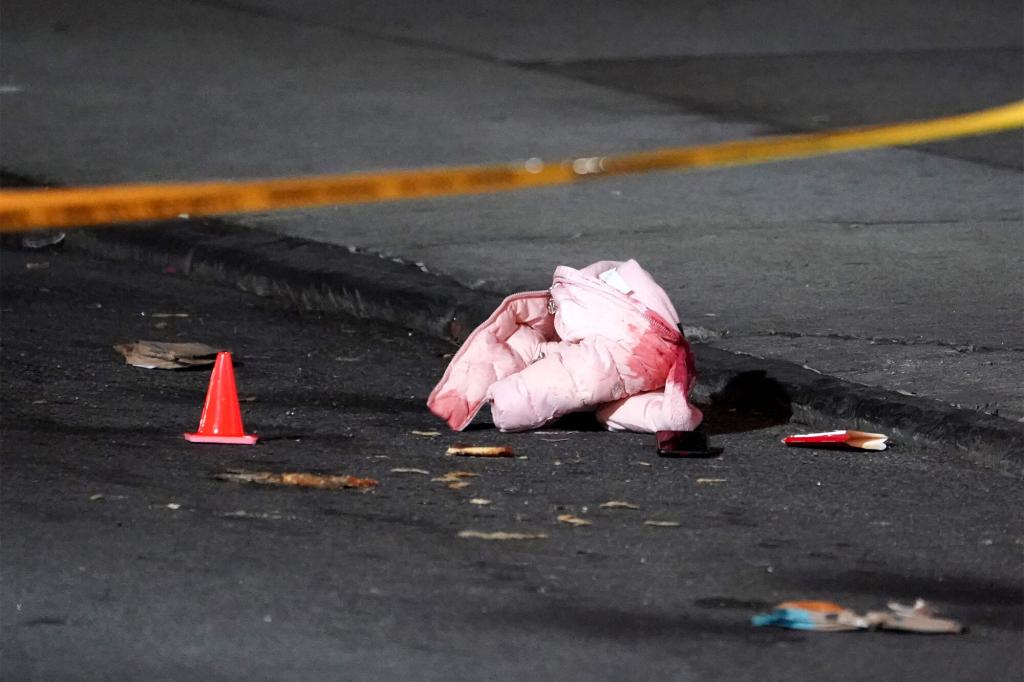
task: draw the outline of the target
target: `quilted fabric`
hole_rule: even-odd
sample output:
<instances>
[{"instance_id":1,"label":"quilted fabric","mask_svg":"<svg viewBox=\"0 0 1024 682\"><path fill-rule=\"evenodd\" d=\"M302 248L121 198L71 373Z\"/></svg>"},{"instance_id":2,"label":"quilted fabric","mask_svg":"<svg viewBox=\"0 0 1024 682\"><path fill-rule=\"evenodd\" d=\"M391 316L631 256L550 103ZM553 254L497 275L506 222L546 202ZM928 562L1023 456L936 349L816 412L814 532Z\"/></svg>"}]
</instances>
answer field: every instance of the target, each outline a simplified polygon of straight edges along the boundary
<instances>
[{"instance_id":1,"label":"quilted fabric","mask_svg":"<svg viewBox=\"0 0 1024 682\"><path fill-rule=\"evenodd\" d=\"M687 399L695 377L692 354L678 327L679 318L667 295L634 260L624 262L602 261L579 270L565 266L557 267L549 292L526 292L508 297L491 316L468 337L428 399L428 407L457 431L465 428L485 403L490 403L494 425L506 432L539 427L570 412L593 411L609 429L645 432L694 430L703 416Z\"/></svg>"}]
</instances>

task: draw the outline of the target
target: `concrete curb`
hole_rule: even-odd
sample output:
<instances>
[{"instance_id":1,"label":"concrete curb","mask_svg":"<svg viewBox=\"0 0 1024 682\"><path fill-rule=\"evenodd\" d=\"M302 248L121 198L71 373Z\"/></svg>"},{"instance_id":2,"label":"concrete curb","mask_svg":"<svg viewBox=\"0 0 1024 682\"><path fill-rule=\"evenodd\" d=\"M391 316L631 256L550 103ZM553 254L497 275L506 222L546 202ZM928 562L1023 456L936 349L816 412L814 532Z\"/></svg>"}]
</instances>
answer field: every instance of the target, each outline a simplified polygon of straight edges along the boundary
<instances>
[{"instance_id":1,"label":"concrete curb","mask_svg":"<svg viewBox=\"0 0 1024 682\"><path fill-rule=\"evenodd\" d=\"M468 289L451 278L430 274L411 264L215 220L203 220L151 226L141 229L78 230L68 235L68 246L105 258L147 263L204 281L227 285L260 295L281 297L307 310L338 310L361 317L382 320L458 343L497 306L503 296ZM726 399L754 411L792 417L814 429L856 428L887 433L897 444L901 440L954 449L972 461L1021 477L1024 473L1024 425L1004 419L957 408L929 399L899 394L822 375L790 363L736 354L703 344L693 344L700 376L694 397L701 402Z\"/></svg>"}]
</instances>

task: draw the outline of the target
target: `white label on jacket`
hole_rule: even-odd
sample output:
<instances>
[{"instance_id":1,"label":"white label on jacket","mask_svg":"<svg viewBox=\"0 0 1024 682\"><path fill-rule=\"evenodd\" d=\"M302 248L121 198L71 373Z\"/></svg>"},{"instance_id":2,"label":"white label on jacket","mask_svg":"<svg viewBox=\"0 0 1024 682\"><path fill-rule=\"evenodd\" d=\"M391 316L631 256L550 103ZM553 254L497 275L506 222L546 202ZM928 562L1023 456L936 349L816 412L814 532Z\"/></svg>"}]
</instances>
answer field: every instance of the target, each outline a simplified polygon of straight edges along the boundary
<instances>
[{"instance_id":1,"label":"white label on jacket","mask_svg":"<svg viewBox=\"0 0 1024 682\"><path fill-rule=\"evenodd\" d=\"M618 272L616 268L613 268L598 275L600 279L617 290L624 294L628 294L632 292L632 288L630 286Z\"/></svg>"}]
</instances>

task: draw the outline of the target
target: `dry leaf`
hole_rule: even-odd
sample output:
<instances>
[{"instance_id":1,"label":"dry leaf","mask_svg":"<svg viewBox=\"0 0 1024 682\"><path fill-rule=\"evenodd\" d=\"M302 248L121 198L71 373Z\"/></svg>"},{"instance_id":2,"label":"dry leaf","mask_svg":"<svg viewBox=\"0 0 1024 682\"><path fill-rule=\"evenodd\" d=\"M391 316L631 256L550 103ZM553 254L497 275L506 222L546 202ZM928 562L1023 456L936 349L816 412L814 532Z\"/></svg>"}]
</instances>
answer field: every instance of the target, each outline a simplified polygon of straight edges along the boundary
<instances>
[{"instance_id":1,"label":"dry leaf","mask_svg":"<svg viewBox=\"0 0 1024 682\"><path fill-rule=\"evenodd\" d=\"M514 452L512 448L507 446L478 446L460 445L456 444L448 448L446 452L447 455L483 457L510 457L514 456Z\"/></svg>"},{"instance_id":2,"label":"dry leaf","mask_svg":"<svg viewBox=\"0 0 1024 682\"><path fill-rule=\"evenodd\" d=\"M192 342L182 343L168 343L142 340L134 342L115 345L114 349L124 356L127 364L148 369L179 369L196 366L213 365L217 354L223 350L205 344Z\"/></svg>"},{"instance_id":3,"label":"dry leaf","mask_svg":"<svg viewBox=\"0 0 1024 682\"><path fill-rule=\"evenodd\" d=\"M574 526L588 526L593 524L589 521L570 514L564 514L557 517L557 521Z\"/></svg>"},{"instance_id":4,"label":"dry leaf","mask_svg":"<svg viewBox=\"0 0 1024 682\"><path fill-rule=\"evenodd\" d=\"M727 479L721 478L700 478L696 479L696 484L714 484L726 482Z\"/></svg>"},{"instance_id":5,"label":"dry leaf","mask_svg":"<svg viewBox=\"0 0 1024 682\"><path fill-rule=\"evenodd\" d=\"M465 481L455 481L447 484L447 488L455 490L462 489L469 486L471 482Z\"/></svg>"},{"instance_id":6,"label":"dry leaf","mask_svg":"<svg viewBox=\"0 0 1024 682\"><path fill-rule=\"evenodd\" d=\"M443 476L431 479L434 482L444 482L446 483L459 481L464 478L478 477L480 475L475 473L466 471L451 471L444 475Z\"/></svg>"},{"instance_id":7,"label":"dry leaf","mask_svg":"<svg viewBox=\"0 0 1024 682\"><path fill-rule=\"evenodd\" d=\"M410 434L414 435L427 438L432 438L437 437L441 435L441 433L437 431L423 431L413 430Z\"/></svg>"},{"instance_id":8,"label":"dry leaf","mask_svg":"<svg viewBox=\"0 0 1024 682\"><path fill-rule=\"evenodd\" d=\"M543 533L501 532L484 532L472 530L464 530L459 532L458 537L470 539L493 540L522 540L543 539L547 538L547 534Z\"/></svg>"},{"instance_id":9,"label":"dry leaf","mask_svg":"<svg viewBox=\"0 0 1024 682\"><path fill-rule=\"evenodd\" d=\"M492 504L492 501L487 499L481 498L473 498L468 501L471 504L481 506L486 506Z\"/></svg>"},{"instance_id":10,"label":"dry leaf","mask_svg":"<svg viewBox=\"0 0 1024 682\"><path fill-rule=\"evenodd\" d=\"M268 485L280 485L331 490L350 488L365 490L371 489L377 485L378 481L368 478L359 478L347 475L326 475L294 472L286 473L262 472L223 472L213 476L220 480L244 483L254 483Z\"/></svg>"},{"instance_id":11,"label":"dry leaf","mask_svg":"<svg viewBox=\"0 0 1024 682\"><path fill-rule=\"evenodd\" d=\"M429 475L431 473L428 471L423 469L413 468L393 468L389 471L392 473L417 474L425 475Z\"/></svg>"},{"instance_id":12,"label":"dry leaf","mask_svg":"<svg viewBox=\"0 0 1024 682\"><path fill-rule=\"evenodd\" d=\"M612 500L601 504L600 503L600 508L609 509L624 509L639 510L640 507L629 502L617 500Z\"/></svg>"},{"instance_id":13,"label":"dry leaf","mask_svg":"<svg viewBox=\"0 0 1024 682\"><path fill-rule=\"evenodd\" d=\"M658 527L678 527L682 525L678 522L672 521L668 521L652 520L644 520L644 525Z\"/></svg>"}]
</instances>

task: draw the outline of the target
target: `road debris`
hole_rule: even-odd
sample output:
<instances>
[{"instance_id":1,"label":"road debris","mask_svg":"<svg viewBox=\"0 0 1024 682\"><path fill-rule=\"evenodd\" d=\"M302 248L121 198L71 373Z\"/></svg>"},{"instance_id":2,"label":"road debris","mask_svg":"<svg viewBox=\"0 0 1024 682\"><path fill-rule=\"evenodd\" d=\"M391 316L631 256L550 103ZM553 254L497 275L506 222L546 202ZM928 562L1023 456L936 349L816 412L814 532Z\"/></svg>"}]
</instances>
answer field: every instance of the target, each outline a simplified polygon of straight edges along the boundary
<instances>
[{"instance_id":1,"label":"road debris","mask_svg":"<svg viewBox=\"0 0 1024 682\"><path fill-rule=\"evenodd\" d=\"M865 450L881 451L886 449L887 436L883 434L862 432L854 430L839 430L830 432L790 435L783 439L784 444L792 446L807 446L827 448L849 448Z\"/></svg>"},{"instance_id":2,"label":"road debris","mask_svg":"<svg viewBox=\"0 0 1024 682\"><path fill-rule=\"evenodd\" d=\"M514 456L514 452L512 448L508 446L474 446L457 444L447 448L446 454L450 456L489 457L510 457Z\"/></svg>"},{"instance_id":3,"label":"road debris","mask_svg":"<svg viewBox=\"0 0 1024 682\"><path fill-rule=\"evenodd\" d=\"M755 627L772 626L801 630L832 632L880 629L931 634L954 634L963 632L964 626L957 621L938 617L935 610L924 600L918 598L912 606L889 601L886 611L869 611L862 615L831 602L819 601L790 601L777 604L771 612L755 615L750 621Z\"/></svg>"},{"instance_id":4,"label":"road debris","mask_svg":"<svg viewBox=\"0 0 1024 682\"><path fill-rule=\"evenodd\" d=\"M479 475L475 473L464 471L452 471L442 476L431 479L432 482L439 482L446 483L448 488L454 490L462 489L467 487L472 483L462 479L478 477Z\"/></svg>"},{"instance_id":5,"label":"road debris","mask_svg":"<svg viewBox=\"0 0 1024 682\"><path fill-rule=\"evenodd\" d=\"M583 526L588 526L592 525L592 522L570 514L563 514L556 517L559 522L578 527Z\"/></svg>"},{"instance_id":6,"label":"road debris","mask_svg":"<svg viewBox=\"0 0 1024 682\"><path fill-rule=\"evenodd\" d=\"M177 312L165 313L161 312L153 313L148 313L143 312L140 316L147 316L153 318L189 318L191 314L183 312Z\"/></svg>"},{"instance_id":7,"label":"road debris","mask_svg":"<svg viewBox=\"0 0 1024 682\"><path fill-rule=\"evenodd\" d=\"M42 230L21 237L21 247L34 250L42 249L61 244L67 235L64 231L56 230Z\"/></svg>"},{"instance_id":8,"label":"road debris","mask_svg":"<svg viewBox=\"0 0 1024 682\"><path fill-rule=\"evenodd\" d=\"M286 516L277 512L251 512L244 510L237 510L216 514L216 516L223 518L239 518L250 519L273 520L290 520L296 518L292 515Z\"/></svg>"},{"instance_id":9,"label":"road debris","mask_svg":"<svg viewBox=\"0 0 1024 682\"><path fill-rule=\"evenodd\" d=\"M488 532L484 532L472 530L463 530L458 533L458 537L468 539L474 539L500 541L511 540L522 540L545 539L548 537L545 533L503 532L505 531Z\"/></svg>"},{"instance_id":10,"label":"road debris","mask_svg":"<svg viewBox=\"0 0 1024 682\"><path fill-rule=\"evenodd\" d=\"M433 438L437 437L441 435L441 433L437 431L426 431L414 430L409 433L417 436L427 438Z\"/></svg>"},{"instance_id":11,"label":"road debris","mask_svg":"<svg viewBox=\"0 0 1024 682\"><path fill-rule=\"evenodd\" d=\"M491 500L483 498L472 498L467 501L471 504L479 506L487 506L493 503Z\"/></svg>"},{"instance_id":12,"label":"road debris","mask_svg":"<svg viewBox=\"0 0 1024 682\"><path fill-rule=\"evenodd\" d=\"M466 471L460 471L452 471L447 473L442 476L431 479L432 482L443 482L445 483L456 482L466 478L470 478L479 477L479 474Z\"/></svg>"},{"instance_id":13,"label":"road debris","mask_svg":"<svg viewBox=\"0 0 1024 682\"><path fill-rule=\"evenodd\" d=\"M125 495L110 495L103 493L95 493L97 494L90 495L88 499L93 502L106 501L111 501L127 499Z\"/></svg>"},{"instance_id":14,"label":"road debris","mask_svg":"<svg viewBox=\"0 0 1024 682\"><path fill-rule=\"evenodd\" d=\"M141 340L113 346L113 348L125 357L126 364L147 369L181 369L199 366L206 366L214 364L217 354L223 350L199 342L171 343Z\"/></svg>"},{"instance_id":15,"label":"road debris","mask_svg":"<svg viewBox=\"0 0 1024 682\"><path fill-rule=\"evenodd\" d=\"M627 501L617 500L610 500L599 505L600 508L607 509L622 509L639 510L640 507Z\"/></svg>"},{"instance_id":16,"label":"road debris","mask_svg":"<svg viewBox=\"0 0 1024 682\"><path fill-rule=\"evenodd\" d=\"M724 478L698 478L695 483L699 485L712 484L716 484L723 483L728 480Z\"/></svg>"},{"instance_id":17,"label":"road debris","mask_svg":"<svg viewBox=\"0 0 1024 682\"><path fill-rule=\"evenodd\" d=\"M394 468L390 469L390 473L409 474L413 474L428 475L431 473L427 470L416 468Z\"/></svg>"},{"instance_id":18,"label":"road debris","mask_svg":"<svg viewBox=\"0 0 1024 682\"><path fill-rule=\"evenodd\" d=\"M360 478L349 475L331 475L297 472L278 473L272 472L231 471L218 473L213 476L219 480L242 483L251 483L265 485L277 485L328 490L347 489L358 489L366 491L378 485L378 480L367 478Z\"/></svg>"},{"instance_id":19,"label":"road debris","mask_svg":"<svg viewBox=\"0 0 1024 682\"><path fill-rule=\"evenodd\" d=\"M50 262L28 262L24 265L26 270L37 270L46 269L50 267Z\"/></svg>"},{"instance_id":20,"label":"road debris","mask_svg":"<svg viewBox=\"0 0 1024 682\"><path fill-rule=\"evenodd\" d=\"M169 503L165 506L169 509L173 510L177 510L181 508L181 505L178 503Z\"/></svg>"},{"instance_id":21,"label":"road debris","mask_svg":"<svg viewBox=\"0 0 1024 682\"><path fill-rule=\"evenodd\" d=\"M673 521L668 521L648 519L644 521L644 525L648 526L657 527L680 527L681 523Z\"/></svg>"}]
</instances>

